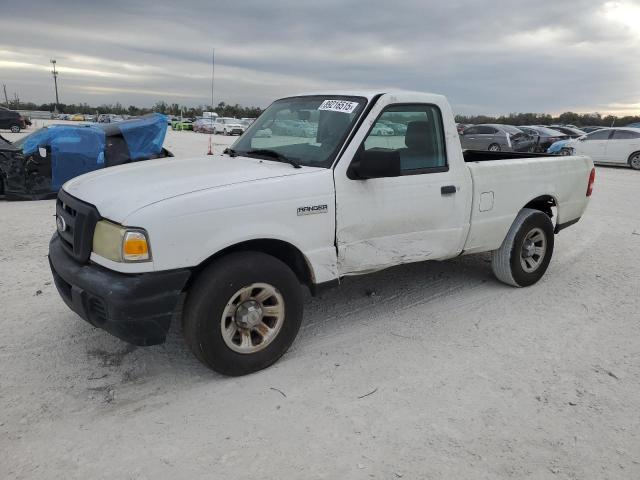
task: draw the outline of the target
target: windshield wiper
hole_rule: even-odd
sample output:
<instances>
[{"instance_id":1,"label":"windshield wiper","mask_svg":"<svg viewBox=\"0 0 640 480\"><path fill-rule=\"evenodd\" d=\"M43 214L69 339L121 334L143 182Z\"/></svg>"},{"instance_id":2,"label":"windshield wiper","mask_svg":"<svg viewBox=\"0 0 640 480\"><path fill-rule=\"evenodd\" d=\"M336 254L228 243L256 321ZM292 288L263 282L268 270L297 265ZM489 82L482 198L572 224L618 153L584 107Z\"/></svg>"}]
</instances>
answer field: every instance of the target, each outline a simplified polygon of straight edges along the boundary
<instances>
[{"instance_id":1,"label":"windshield wiper","mask_svg":"<svg viewBox=\"0 0 640 480\"><path fill-rule=\"evenodd\" d=\"M265 156L270 157L278 161L279 161L291 164L295 168L301 168L301 165L293 158L288 157L276 151L268 149L252 149L244 153L247 154L251 154Z\"/></svg>"},{"instance_id":2,"label":"windshield wiper","mask_svg":"<svg viewBox=\"0 0 640 480\"><path fill-rule=\"evenodd\" d=\"M238 155L238 151L237 153L234 149L228 148L226 148L223 152L223 154L227 154L231 157L234 157Z\"/></svg>"}]
</instances>

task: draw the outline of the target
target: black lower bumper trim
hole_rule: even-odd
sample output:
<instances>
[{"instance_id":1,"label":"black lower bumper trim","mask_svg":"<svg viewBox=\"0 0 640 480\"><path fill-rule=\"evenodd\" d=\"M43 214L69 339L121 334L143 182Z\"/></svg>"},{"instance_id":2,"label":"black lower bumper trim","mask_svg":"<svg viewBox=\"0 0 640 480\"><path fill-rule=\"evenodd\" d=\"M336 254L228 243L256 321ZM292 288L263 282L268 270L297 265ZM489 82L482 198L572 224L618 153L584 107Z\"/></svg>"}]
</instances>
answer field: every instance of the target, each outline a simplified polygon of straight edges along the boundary
<instances>
[{"instance_id":1,"label":"black lower bumper trim","mask_svg":"<svg viewBox=\"0 0 640 480\"><path fill-rule=\"evenodd\" d=\"M184 269L138 274L124 274L112 271L94 264L82 265L73 260L63 248L59 237L56 233L50 241L49 252L49 261L55 283L62 298L71 309L94 326L100 328L125 341L140 346L155 345L165 341L172 317L186 283L191 273L189 269Z\"/></svg>"},{"instance_id":2,"label":"black lower bumper trim","mask_svg":"<svg viewBox=\"0 0 640 480\"><path fill-rule=\"evenodd\" d=\"M580 217L574 219L567 222L561 224L557 224L555 228L555 232L556 234L560 232L560 231L573 225L577 223L582 218Z\"/></svg>"}]
</instances>

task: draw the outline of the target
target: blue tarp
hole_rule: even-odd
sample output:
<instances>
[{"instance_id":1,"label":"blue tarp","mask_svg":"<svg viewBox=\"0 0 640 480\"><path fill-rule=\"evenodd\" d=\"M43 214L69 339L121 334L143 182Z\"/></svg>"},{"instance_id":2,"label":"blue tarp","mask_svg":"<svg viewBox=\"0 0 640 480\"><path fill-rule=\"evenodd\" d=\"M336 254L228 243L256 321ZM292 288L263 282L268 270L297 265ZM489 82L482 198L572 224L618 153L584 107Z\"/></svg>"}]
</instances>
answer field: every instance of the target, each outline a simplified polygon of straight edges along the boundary
<instances>
[{"instance_id":1,"label":"blue tarp","mask_svg":"<svg viewBox=\"0 0 640 480\"><path fill-rule=\"evenodd\" d=\"M122 136L126 145L123 150L116 145L114 155L132 161L153 158L161 154L167 127L167 117L157 113L113 124L69 125L54 125L38 130L24 139L22 147L25 158L33 154L41 147L47 148L51 156L51 187L55 192L68 180L85 173L105 167L105 154L108 160L109 152L105 152L106 144L106 137Z\"/></svg>"},{"instance_id":2,"label":"blue tarp","mask_svg":"<svg viewBox=\"0 0 640 480\"><path fill-rule=\"evenodd\" d=\"M554 154L559 154L562 149L570 140L562 140L554 143L548 148L547 153Z\"/></svg>"},{"instance_id":3,"label":"blue tarp","mask_svg":"<svg viewBox=\"0 0 640 480\"><path fill-rule=\"evenodd\" d=\"M52 125L36 131L12 144L0 137L0 169L5 177L5 196L14 199L36 199L49 198L51 194L55 194L66 181L78 176L95 170L143 160L172 156L171 153L162 148L167 127L167 117L160 114L151 114L146 116L116 123L99 124ZM41 155L40 148L46 149L46 155Z\"/></svg>"},{"instance_id":4,"label":"blue tarp","mask_svg":"<svg viewBox=\"0 0 640 480\"><path fill-rule=\"evenodd\" d=\"M57 190L67 181L79 175L104 167L105 132L100 128L93 126L54 125L40 130L26 138L22 146L25 157L34 153L41 147L48 148L51 156L51 188Z\"/></svg>"},{"instance_id":5,"label":"blue tarp","mask_svg":"<svg viewBox=\"0 0 640 480\"><path fill-rule=\"evenodd\" d=\"M53 189L58 189L67 181L79 175L104 167L105 133L94 128L77 128L75 129L67 129L63 132L58 129L52 130L58 133L51 139L52 173L51 185Z\"/></svg>"},{"instance_id":6,"label":"blue tarp","mask_svg":"<svg viewBox=\"0 0 640 480\"><path fill-rule=\"evenodd\" d=\"M138 118L121 122L115 124L121 132L128 146L132 162L133 161L143 158L148 158L161 152L165 137L167 126L167 117L161 114L155 113Z\"/></svg>"}]
</instances>

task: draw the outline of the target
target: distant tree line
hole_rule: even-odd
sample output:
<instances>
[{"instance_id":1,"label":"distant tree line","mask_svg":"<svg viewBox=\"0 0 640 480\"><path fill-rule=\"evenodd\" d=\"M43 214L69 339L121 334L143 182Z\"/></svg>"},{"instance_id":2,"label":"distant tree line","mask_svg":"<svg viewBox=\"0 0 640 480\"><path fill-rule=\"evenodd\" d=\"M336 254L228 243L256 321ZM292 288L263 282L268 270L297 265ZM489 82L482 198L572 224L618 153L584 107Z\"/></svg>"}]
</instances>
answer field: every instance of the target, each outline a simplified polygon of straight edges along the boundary
<instances>
[{"instance_id":1,"label":"distant tree line","mask_svg":"<svg viewBox=\"0 0 640 480\"><path fill-rule=\"evenodd\" d=\"M550 125L555 124L574 125L579 127L590 126L623 126L633 123L640 122L640 116L627 116L621 117L610 115L603 116L598 113L582 114L571 112L565 112L556 117L548 114L532 113L512 113L508 115L495 116L479 115L472 116L464 115L456 115L455 119L457 123L470 124L477 124L490 123L514 125Z\"/></svg>"},{"instance_id":2,"label":"distant tree line","mask_svg":"<svg viewBox=\"0 0 640 480\"><path fill-rule=\"evenodd\" d=\"M86 103L74 104L58 104L58 113L74 114L72 113L92 114L99 113L126 114L134 116L155 112L171 115L189 117L201 116L203 111L215 111L219 116L242 118L255 118L262 113L262 109L258 107L244 107L237 104L233 105L221 102L214 108L210 105L188 106L158 101L153 107L149 108L130 105L126 107L120 103L92 106ZM579 126L623 126L632 123L640 122L640 116L627 116L621 117L610 115L603 116L599 113L593 113L581 114L573 112L566 112L556 116L538 113L511 113L507 115L494 116L482 115L456 115L455 119L457 123L472 124L493 123L515 125L536 125L569 124ZM36 104L32 102L19 102L10 102L8 107L17 110L27 110L54 111L55 103Z\"/></svg>"},{"instance_id":3,"label":"distant tree line","mask_svg":"<svg viewBox=\"0 0 640 480\"><path fill-rule=\"evenodd\" d=\"M238 104L232 105L221 102L214 108L210 105L204 105L196 107L181 105L175 103L169 104L163 101L159 101L152 108L139 107L132 105L126 107L118 102L114 104L104 104L97 106L92 106L86 103L74 104L58 104L58 112L68 114L80 113L85 114L126 114L134 116L155 112L171 115L190 117L201 116L203 111L213 111L221 116L241 118L255 118L263 111L258 107L243 107ZM55 103L38 104L31 102L11 102L7 107L17 110L33 110L54 112Z\"/></svg>"}]
</instances>

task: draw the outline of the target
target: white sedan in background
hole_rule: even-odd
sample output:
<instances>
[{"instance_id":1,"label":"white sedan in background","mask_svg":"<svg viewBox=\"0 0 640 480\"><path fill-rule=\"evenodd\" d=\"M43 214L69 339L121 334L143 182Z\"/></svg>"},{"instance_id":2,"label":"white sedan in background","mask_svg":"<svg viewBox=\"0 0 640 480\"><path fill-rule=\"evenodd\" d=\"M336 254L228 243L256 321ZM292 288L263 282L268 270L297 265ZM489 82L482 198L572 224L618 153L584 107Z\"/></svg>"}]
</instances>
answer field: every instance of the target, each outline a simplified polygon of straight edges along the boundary
<instances>
[{"instance_id":1,"label":"white sedan in background","mask_svg":"<svg viewBox=\"0 0 640 480\"><path fill-rule=\"evenodd\" d=\"M605 128L597 130L577 139L567 142L563 147L563 153L573 155L586 155L592 158L593 163L617 165L628 165L635 170L640 170L640 128Z\"/></svg>"},{"instance_id":2,"label":"white sedan in background","mask_svg":"<svg viewBox=\"0 0 640 480\"><path fill-rule=\"evenodd\" d=\"M213 130L215 134L221 133L225 135L240 135L245 132L246 127L240 120L233 118L224 117L220 118L216 118L214 123Z\"/></svg>"}]
</instances>

